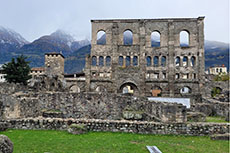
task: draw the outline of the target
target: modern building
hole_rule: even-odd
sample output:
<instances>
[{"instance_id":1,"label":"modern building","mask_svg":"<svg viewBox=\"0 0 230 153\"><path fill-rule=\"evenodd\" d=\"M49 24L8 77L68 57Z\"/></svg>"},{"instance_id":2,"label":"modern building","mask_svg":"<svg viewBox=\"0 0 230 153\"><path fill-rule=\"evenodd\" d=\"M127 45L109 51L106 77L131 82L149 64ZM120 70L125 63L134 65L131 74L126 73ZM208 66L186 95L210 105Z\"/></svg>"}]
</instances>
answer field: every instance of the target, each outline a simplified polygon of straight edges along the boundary
<instances>
[{"instance_id":1,"label":"modern building","mask_svg":"<svg viewBox=\"0 0 230 153\"><path fill-rule=\"evenodd\" d=\"M45 74L45 68L43 67L33 67L35 68L31 68L30 74L32 77L33 78L40 76Z\"/></svg>"},{"instance_id":2,"label":"modern building","mask_svg":"<svg viewBox=\"0 0 230 153\"><path fill-rule=\"evenodd\" d=\"M209 74L218 75L219 74L223 74L223 73L227 74L227 67L223 64L224 65L214 66L209 68Z\"/></svg>"},{"instance_id":3,"label":"modern building","mask_svg":"<svg viewBox=\"0 0 230 153\"><path fill-rule=\"evenodd\" d=\"M6 81L4 77L6 74L3 73L2 68L3 65L0 65L0 82L5 82Z\"/></svg>"}]
</instances>

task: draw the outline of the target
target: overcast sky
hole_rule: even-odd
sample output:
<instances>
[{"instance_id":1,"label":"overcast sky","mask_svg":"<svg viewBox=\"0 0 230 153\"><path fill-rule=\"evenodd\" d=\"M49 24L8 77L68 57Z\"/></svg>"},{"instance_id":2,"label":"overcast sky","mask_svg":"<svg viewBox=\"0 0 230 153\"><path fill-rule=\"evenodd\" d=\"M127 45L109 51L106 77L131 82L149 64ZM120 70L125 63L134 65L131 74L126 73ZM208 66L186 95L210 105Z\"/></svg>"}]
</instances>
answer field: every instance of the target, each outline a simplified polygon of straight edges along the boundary
<instances>
[{"instance_id":1,"label":"overcast sky","mask_svg":"<svg viewBox=\"0 0 230 153\"><path fill-rule=\"evenodd\" d=\"M192 17L205 16L205 39L225 42L229 42L229 0L112 0L57 0L0 0L0 24L1 26L10 28L21 34L26 40L32 41L44 35L50 34L58 29L61 29L74 35L78 39L90 38L91 28L90 20L93 19L135 18L157 18L180 17Z\"/></svg>"}]
</instances>

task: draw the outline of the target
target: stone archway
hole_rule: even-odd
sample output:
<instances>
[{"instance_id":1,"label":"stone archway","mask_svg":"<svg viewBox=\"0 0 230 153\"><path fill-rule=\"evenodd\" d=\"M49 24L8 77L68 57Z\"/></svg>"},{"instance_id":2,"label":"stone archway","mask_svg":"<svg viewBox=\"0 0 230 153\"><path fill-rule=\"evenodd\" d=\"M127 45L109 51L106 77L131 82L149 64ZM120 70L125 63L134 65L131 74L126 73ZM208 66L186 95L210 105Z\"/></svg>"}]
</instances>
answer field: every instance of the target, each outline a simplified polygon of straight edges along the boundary
<instances>
[{"instance_id":1,"label":"stone archway","mask_svg":"<svg viewBox=\"0 0 230 153\"><path fill-rule=\"evenodd\" d=\"M105 87L101 85L100 85L95 88L95 92L107 92L107 91L106 87Z\"/></svg>"},{"instance_id":2,"label":"stone archway","mask_svg":"<svg viewBox=\"0 0 230 153\"><path fill-rule=\"evenodd\" d=\"M137 87L134 83L128 82L123 84L122 84L119 89L118 92L119 93L133 95L139 95L139 91Z\"/></svg>"},{"instance_id":3,"label":"stone archway","mask_svg":"<svg viewBox=\"0 0 230 153\"><path fill-rule=\"evenodd\" d=\"M80 93L80 88L76 85L72 85L70 88L70 92L76 93Z\"/></svg>"}]
</instances>

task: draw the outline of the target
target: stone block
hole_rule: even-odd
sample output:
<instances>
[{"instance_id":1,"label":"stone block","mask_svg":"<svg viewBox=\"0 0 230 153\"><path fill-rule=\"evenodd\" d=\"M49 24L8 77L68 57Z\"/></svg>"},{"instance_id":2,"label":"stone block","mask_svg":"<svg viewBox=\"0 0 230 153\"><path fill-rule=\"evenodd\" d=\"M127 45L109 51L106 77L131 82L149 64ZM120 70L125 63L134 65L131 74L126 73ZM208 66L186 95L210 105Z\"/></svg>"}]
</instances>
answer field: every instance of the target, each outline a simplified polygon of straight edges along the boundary
<instances>
[{"instance_id":1,"label":"stone block","mask_svg":"<svg viewBox=\"0 0 230 153\"><path fill-rule=\"evenodd\" d=\"M88 132L87 127L85 124L71 124L67 130L69 133L77 135L78 134L83 134Z\"/></svg>"},{"instance_id":2,"label":"stone block","mask_svg":"<svg viewBox=\"0 0 230 153\"><path fill-rule=\"evenodd\" d=\"M198 122L205 122L206 119L206 115L204 113L196 112L187 112L187 121Z\"/></svg>"},{"instance_id":3,"label":"stone block","mask_svg":"<svg viewBox=\"0 0 230 153\"><path fill-rule=\"evenodd\" d=\"M228 133L224 134L220 134L212 135L211 138L213 140L225 140L229 141L230 139L230 134Z\"/></svg>"},{"instance_id":4,"label":"stone block","mask_svg":"<svg viewBox=\"0 0 230 153\"><path fill-rule=\"evenodd\" d=\"M129 120L139 120L143 119L143 112L139 111L123 111L123 118Z\"/></svg>"},{"instance_id":5,"label":"stone block","mask_svg":"<svg viewBox=\"0 0 230 153\"><path fill-rule=\"evenodd\" d=\"M4 131L8 128L8 124L4 122L0 122L0 131Z\"/></svg>"}]
</instances>

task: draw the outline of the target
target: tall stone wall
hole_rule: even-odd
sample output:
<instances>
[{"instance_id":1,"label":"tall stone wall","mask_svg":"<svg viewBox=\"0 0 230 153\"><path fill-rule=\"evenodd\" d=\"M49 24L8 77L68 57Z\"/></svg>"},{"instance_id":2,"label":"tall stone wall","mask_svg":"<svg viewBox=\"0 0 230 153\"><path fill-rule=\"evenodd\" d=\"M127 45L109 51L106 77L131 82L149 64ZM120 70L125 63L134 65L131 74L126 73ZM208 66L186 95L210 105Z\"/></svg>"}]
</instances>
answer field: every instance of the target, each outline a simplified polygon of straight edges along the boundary
<instances>
[{"instance_id":1,"label":"tall stone wall","mask_svg":"<svg viewBox=\"0 0 230 153\"><path fill-rule=\"evenodd\" d=\"M86 89L89 91L96 91L100 87L104 90L114 93L122 93L122 89L127 86L131 86L134 91L134 95L151 96L154 89L155 90L161 90L161 95L173 97L176 95L181 96L180 91L185 87L190 89L189 93L195 94L203 94L204 80L204 17L199 17L198 18L150 19L98 20L91 20L92 28L91 54L86 63L85 74L86 72ZM189 45L186 47L181 46L180 37L180 33L184 31L188 32ZM151 44L151 36L152 32L158 32L160 36L160 45L156 47ZM132 44L126 45L124 39L124 32L128 30L132 33ZM104 44L97 43L97 33L104 30L105 34L106 43ZM174 61L179 57L179 65ZM158 60L156 65L154 60L155 56ZM149 65L146 58L150 58ZM188 60L185 63L184 58ZM110 58L110 62L106 61ZM195 59L194 63L191 59Z\"/></svg>"}]
</instances>

